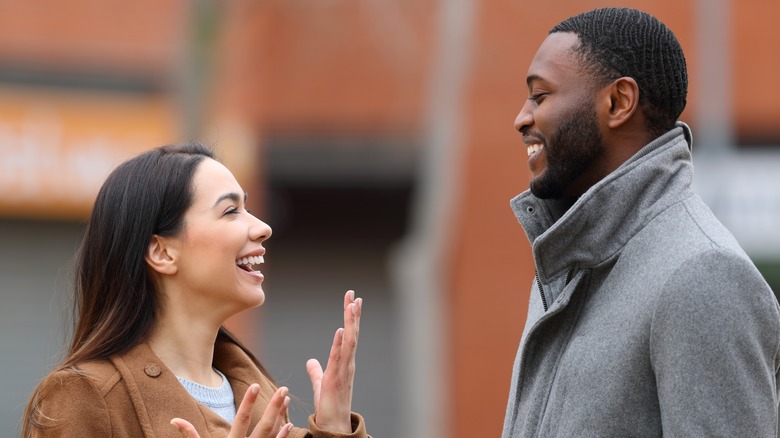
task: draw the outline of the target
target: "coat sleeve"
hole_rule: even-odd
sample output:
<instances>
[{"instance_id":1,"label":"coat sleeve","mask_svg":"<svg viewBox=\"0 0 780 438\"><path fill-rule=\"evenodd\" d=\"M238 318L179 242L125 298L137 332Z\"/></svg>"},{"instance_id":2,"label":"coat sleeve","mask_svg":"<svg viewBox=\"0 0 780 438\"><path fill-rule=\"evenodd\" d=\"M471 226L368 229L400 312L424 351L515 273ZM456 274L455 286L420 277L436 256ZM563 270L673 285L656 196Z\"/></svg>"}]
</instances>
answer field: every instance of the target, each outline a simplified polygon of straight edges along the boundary
<instances>
[{"instance_id":1,"label":"coat sleeve","mask_svg":"<svg viewBox=\"0 0 780 438\"><path fill-rule=\"evenodd\" d=\"M362 417L356 413L351 413L352 433L348 434L335 433L322 430L316 424L314 420L314 415L309 415L309 425L311 432L312 438L371 438L366 431L365 423Z\"/></svg>"},{"instance_id":2,"label":"coat sleeve","mask_svg":"<svg viewBox=\"0 0 780 438\"><path fill-rule=\"evenodd\" d=\"M751 262L744 257L730 251L715 249L704 252L687 261L667 282L656 304L652 321L650 342L651 358L657 384L663 431L664 436L775 436L778 416L778 395L777 376L780 357L780 311L775 296Z\"/></svg>"},{"instance_id":3,"label":"coat sleeve","mask_svg":"<svg viewBox=\"0 0 780 438\"><path fill-rule=\"evenodd\" d=\"M112 433L108 410L105 402L98 389L87 377L75 371L57 371L48 376L41 384L38 391L38 402L35 417L39 425L31 428L33 437L62 438L111 437Z\"/></svg>"},{"instance_id":4,"label":"coat sleeve","mask_svg":"<svg viewBox=\"0 0 780 438\"><path fill-rule=\"evenodd\" d=\"M314 415L309 415L309 429L294 428L290 436L293 438L372 438L367 433L364 419L358 414L353 412L351 415L352 427L353 432L349 434L336 433L323 430L318 427L314 421Z\"/></svg>"}]
</instances>

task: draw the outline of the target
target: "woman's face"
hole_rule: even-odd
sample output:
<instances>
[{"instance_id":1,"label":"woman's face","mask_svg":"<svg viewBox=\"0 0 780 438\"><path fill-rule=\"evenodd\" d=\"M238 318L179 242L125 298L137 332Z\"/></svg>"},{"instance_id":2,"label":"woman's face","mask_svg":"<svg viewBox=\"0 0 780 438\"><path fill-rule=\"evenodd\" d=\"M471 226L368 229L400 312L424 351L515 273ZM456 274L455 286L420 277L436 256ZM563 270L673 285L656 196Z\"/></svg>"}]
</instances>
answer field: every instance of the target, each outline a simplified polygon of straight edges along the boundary
<instances>
[{"instance_id":1,"label":"woman's face","mask_svg":"<svg viewBox=\"0 0 780 438\"><path fill-rule=\"evenodd\" d=\"M258 269L263 262L264 249L261 243L271 236L271 228L248 212L245 205L246 195L230 171L217 161L207 158L200 163L193 179L193 203L184 215L184 231L170 243L175 246L177 255L175 281L186 298L187 305L208 313L227 317L243 310L261 305L265 297L262 287L263 275Z\"/></svg>"}]
</instances>

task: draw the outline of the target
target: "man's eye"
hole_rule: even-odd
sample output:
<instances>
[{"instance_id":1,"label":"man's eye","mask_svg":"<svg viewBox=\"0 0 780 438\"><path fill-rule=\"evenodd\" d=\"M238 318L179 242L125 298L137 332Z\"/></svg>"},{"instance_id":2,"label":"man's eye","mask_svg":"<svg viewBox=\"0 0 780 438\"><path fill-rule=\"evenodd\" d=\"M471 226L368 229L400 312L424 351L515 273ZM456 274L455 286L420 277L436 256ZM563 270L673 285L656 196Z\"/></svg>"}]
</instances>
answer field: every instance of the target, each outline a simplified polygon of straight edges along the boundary
<instances>
[{"instance_id":1,"label":"man's eye","mask_svg":"<svg viewBox=\"0 0 780 438\"><path fill-rule=\"evenodd\" d=\"M546 93L538 93L540 94L535 94L530 96L528 99L529 100L534 102L537 103L541 102L546 95Z\"/></svg>"}]
</instances>

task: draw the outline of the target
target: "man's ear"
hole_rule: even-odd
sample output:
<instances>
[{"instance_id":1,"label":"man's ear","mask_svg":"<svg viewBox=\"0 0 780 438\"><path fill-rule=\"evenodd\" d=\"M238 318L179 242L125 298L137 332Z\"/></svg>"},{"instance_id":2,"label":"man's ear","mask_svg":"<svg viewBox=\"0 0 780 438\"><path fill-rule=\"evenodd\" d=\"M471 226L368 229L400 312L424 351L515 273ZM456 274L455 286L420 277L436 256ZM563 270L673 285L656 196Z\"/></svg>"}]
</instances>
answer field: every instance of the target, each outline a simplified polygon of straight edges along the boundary
<instances>
[{"instance_id":1,"label":"man's ear","mask_svg":"<svg viewBox=\"0 0 780 438\"><path fill-rule=\"evenodd\" d=\"M176 250L170 246L168 240L158 235L153 235L148 246L145 258L148 265L155 271L161 274L167 275L171 275L176 273L178 269L176 262Z\"/></svg>"},{"instance_id":2,"label":"man's ear","mask_svg":"<svg viewBox=\"0 0 780 438\"><path fill-rule=\"evenodd\" d=\"M639 90L638 85L634 79L629 77L621 77L613 82L608 88L609 92L608 96L610 108L607 118L607 125L613 129L619 127L631 119L636 112L639 105Z\"/></svg>"}]
</instances>

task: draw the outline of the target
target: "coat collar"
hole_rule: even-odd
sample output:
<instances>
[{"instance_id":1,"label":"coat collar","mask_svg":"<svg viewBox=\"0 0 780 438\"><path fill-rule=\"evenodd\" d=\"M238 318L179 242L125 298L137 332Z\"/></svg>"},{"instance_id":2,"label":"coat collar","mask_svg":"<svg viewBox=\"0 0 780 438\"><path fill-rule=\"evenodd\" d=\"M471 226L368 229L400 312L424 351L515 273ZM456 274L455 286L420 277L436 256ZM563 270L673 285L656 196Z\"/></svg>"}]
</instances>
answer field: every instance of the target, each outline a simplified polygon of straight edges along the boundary
<instances>
[{"instance_id":1,"label":"coat collar","mask_svg":"<svg viewBox=\"0 0 780 438\"><path fill-rule=\"evenodd\" d=\"M125 353L111 358L112 363L123 379L142 428L147 437L166 435L164 431L175 432L175 428L170 424L170 420L177 417L187 420L198 430L202 437L226 437L231 427L227 422L211 410L195 401L179 382L177 378L154 353L148 344L142 342ZM273 384L255 367L250 365L252 361L239 346L227 340L218 338L215 347L214 364L228 379L232 387L237 404L242 400L251 381L273 388ZM268 402L265 395L270 393L263 387L252 416L252 427L259 421Z\"/></svg>"},{"instance_id":2,"label":"coat collar","mask_svg":"<svg viewBox=\"0 0 780 438\"><path fill-rule=\"evenodd\" d=\"M605 261L615 254L640 230L657 215L671 205L692 195L693 168L691 161L692 135L687 125L679 122L675 128L645 146L617 169L592 187L573 204L558 200L543 200L526 191L511 200L511 207L531 242L535 262L540 281L547 283L575 266L584 267L593 267Z\"/></svg>"}]
</instances>

